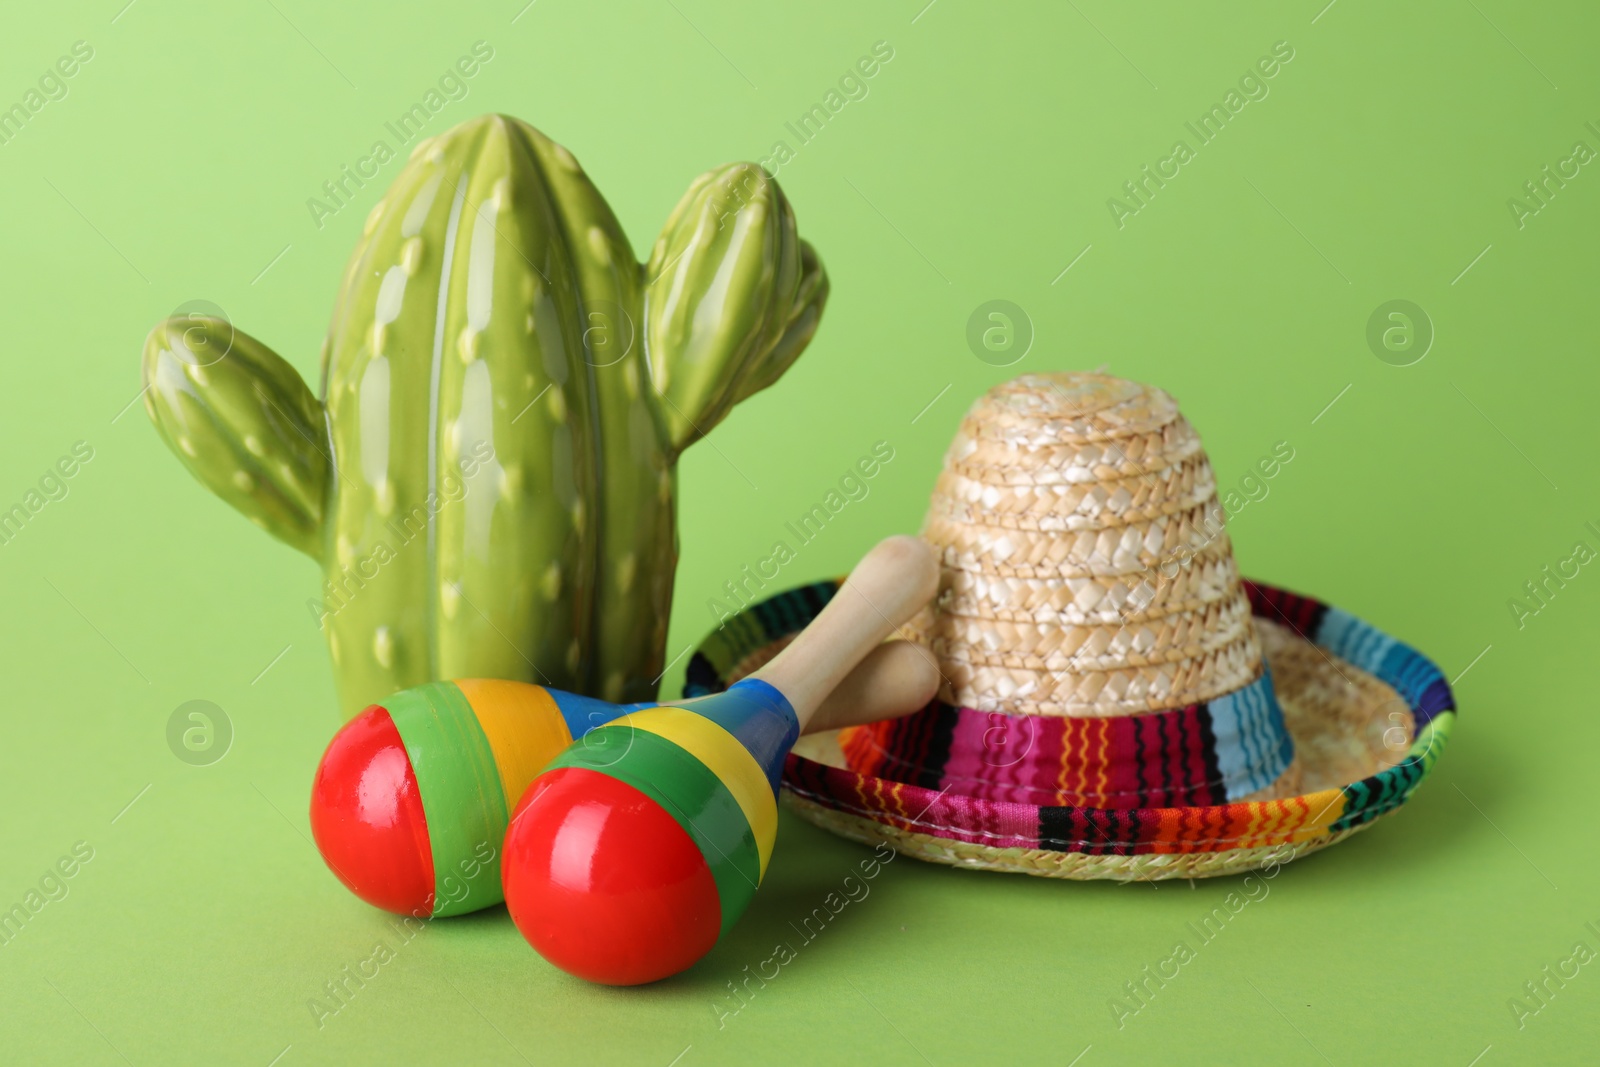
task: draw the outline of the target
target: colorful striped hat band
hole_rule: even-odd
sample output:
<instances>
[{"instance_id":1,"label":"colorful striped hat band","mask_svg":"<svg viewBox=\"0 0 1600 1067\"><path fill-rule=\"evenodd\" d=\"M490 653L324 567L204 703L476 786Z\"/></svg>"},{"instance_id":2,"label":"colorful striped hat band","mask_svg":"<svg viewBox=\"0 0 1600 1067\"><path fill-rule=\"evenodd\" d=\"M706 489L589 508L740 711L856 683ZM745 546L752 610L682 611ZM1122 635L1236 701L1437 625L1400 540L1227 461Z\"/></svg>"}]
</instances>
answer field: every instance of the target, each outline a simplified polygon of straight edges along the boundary
<instances>
[{"instance_id":1,"label":"colorful striped hat band","mask_svg":"<svg viewBox=\"0 0 1600 1067\"><path fill-rule=\"evenodd\" d=\"M1337 608L1240 579L1225 521L1228 510L1199 437L1168 393L1101 374L1029 374L991 389L966 414L944 459L921 533L941 559L941 595L905 629L931 650L944 677L937 700L911 717L801 739L784 775L798 813L842 834L940 862L1069 878L1158 878L1228 873L1270 863L1272 849L1289 844L1300 853L1340 839L1404 802L1432 766L1455 717L1447 684L1427 659ZM706 640L691 664L688 692L706 692L755 669L832 594L832 583L821 583L751 606ZM1261 479L1273 478L1295 455L1282 441L1255 466Z\"/></svg>"},{"instance_id":2,"label":"colorful striped hat band","mask_svg":"<svg viewBox=\"0 0 1600 1067\"><path fill-rule=\"evenodd\" d=\"M938 725L960 711L938 703L892 726L924 741L924 758L905 745L896 764L876 755L885 745L865 741L892 725L883 722L803 739L786 763L783 782L799 815L857 841L887 843L904 852L934 862L1055 877L1131 879L1208 876L1249 870L1336 843L1400 808L1433 770L1457 716L1450 689L1438 667L1415 650L1338 608L1269 586L1247 582L1244 586L1277 681L1285 721L1307 773L1307 791L1278 799L1119 807L1076 803L1072 797L982 795L986 786L947 771L949 758L970 747L972 734L950 731L940 743ZM744 610L703 642L690 660L685 696L710 694L762 665L831 598L839 583L827 581L789 590ZM1028 717L1000 716L1000 729L1021 732ZM1057 720L1034 716L1031 728L1048 731Z\"/></svg>"},{"instance_id":3,"label":"colorful striped hat band","mask_svg":"<svg viewBox=\"0 0 1600 1067\"><path fill-rule=\"evenodd\" d=\"M866 773L995 800L1037 804L1068 804L1121 809L1224 803L1267 789L1289 769L1295 750L1266 670L1246 687L1210 701L1138 716L1081 718L1009 715L938 703L911 718L875 723L851 732L844 751L852 766Z\"/></svg>"}]
</instances>

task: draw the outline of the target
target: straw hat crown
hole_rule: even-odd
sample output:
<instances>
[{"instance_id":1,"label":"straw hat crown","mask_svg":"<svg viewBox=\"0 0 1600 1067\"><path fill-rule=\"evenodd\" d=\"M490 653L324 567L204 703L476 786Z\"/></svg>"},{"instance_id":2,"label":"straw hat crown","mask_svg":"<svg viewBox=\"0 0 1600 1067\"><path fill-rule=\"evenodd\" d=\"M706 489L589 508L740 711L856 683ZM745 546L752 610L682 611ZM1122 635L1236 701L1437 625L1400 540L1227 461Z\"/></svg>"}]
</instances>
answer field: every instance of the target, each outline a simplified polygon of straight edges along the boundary
<instances>
[{"instance_id":1,"label":"straw hat crown","mask_svg":"<svg viewBox=\"0 0 1600 1067\"><path fill-rule=\"evenodd\" d=\"M945 458L922 535L941 553L944 573L939 601L916 623L945 670L944 700L954 705L1008 714L1087 717L1131 715L1199 703L1239 689L1262 674L1261 651L1225 529L1213 471L1197 436L1171 396L1159 389L1098 373L1029 374L990 390L968 412Z\"/></svg>"},{"instance_id":2,"label":"straw hat crown","mask_svg":"<svg viewBox=\"0 0 1600 1067\"><path fill-rule=\"evenodd\" d=\"M923 531L942 561L941 595L913 624L914 636L932 647L945 678L940 697L911 715L801 738L782 779L798 814L848 837L941 863L1064 878L1157 879L1219 875L1275 864L1344 839L1398 809L1429 774L1455 720L1454 702L1442 671L1418 651L1331 604L1238 575L1210 463L1194 430L1165 391L1099 374L1030 374L992 389L969 410L943 463ZM753 606L709 638L690 662L686 696L716 691L763 663L839 589L838 581L804 585Z\"/></svg>"}]
</instances>

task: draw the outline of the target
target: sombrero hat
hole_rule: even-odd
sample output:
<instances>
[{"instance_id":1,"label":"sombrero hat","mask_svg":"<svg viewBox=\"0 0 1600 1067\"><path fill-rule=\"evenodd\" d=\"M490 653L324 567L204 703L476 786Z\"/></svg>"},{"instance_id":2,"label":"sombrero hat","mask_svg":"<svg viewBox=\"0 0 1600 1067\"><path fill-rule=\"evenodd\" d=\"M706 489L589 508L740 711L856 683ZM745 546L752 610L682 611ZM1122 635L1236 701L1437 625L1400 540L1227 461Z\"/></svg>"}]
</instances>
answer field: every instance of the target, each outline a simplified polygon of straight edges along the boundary
<instances>
[{"instance_id":1,"label":"sombrero hat","mask_svg":"<svg viewBox=\"0 0 1600 1067\"><path fill-rule=\"evenodd\" d=\"M846 837L950 865L1077 879L1139 880L1220 875L1277 864L1343 839L1400 806L1431 771L1454 721L1454 701L1441 671L1419 653L1335 606L1238 577L1213 474L1197 435L1168 394L1156 389L1098 374L1027 375L990 391L970 409L945 460L922 535L942 554L941 596L912 627L937 658L944 680L938 698L913 716L803 738L787 762L783 782L796 813ZM719 690L763 664L824 605L839 583L822 582L776 595L737 614L702 643L689 665L686 697Z\"/></svg>"}]
</instances>

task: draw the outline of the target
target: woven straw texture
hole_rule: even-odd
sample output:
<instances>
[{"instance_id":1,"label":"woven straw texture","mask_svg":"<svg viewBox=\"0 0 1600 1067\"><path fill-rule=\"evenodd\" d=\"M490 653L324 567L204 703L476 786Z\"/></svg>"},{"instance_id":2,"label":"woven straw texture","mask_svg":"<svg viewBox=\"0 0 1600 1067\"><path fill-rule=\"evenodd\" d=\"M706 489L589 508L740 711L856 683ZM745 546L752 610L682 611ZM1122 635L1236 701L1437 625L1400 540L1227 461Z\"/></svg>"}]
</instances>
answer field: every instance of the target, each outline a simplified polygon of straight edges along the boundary
<instances>
[{"instance_id":1,"label":"woven straw texture","mask_svg":"<svg viewBox=\"0 0 1600 1067\"><path fill-rule=\"evenodd\" d=\"M1010 714L1118 717L1198 703L1241 688L1261 675L1261 654L1223 523L1214 474L1197 436L1168 393L1099 374L1060 373L1022 376L983 395L964 418L937 481L923 534L941 556L943 574L940 599L912 623L910 635L932 647L946 678L940 694L948 703Z\"/></svg>"}]
</instances>

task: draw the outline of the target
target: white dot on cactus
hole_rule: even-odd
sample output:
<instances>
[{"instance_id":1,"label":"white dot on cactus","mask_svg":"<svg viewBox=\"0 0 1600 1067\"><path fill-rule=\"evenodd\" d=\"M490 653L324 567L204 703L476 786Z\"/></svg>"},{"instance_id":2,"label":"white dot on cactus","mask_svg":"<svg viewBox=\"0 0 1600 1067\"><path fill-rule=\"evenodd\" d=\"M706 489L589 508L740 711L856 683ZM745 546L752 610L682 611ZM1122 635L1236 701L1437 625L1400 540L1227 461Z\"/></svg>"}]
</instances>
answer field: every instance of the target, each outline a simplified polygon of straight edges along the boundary
<instances>
[{"instance_id":1,"label":"white dot on cactus","mask_svg":"<svg viewBox=\"0 0 1600 1067\"><path fill-rule=\"evenodd\" d=\"M558 144L552 144L553 153L560 164L569 171L575 173L580 172L579 164L569 150Z\"/></svg>"},{"instance_id":2,"label":"white dot on cactus","mask_svg":"<svg viewBox=\"0 0 1600 1067\"><path fill-rule=\"evenodd\" d=\"M503 212L511 205L511 190L509 180L503 176L494 183L491 198L492 204L496 212Z\"/></svg>"},{"instance_id":3,"label":"white dot on cactus","mask_svg":"<svg viewBox=\"0 0 1600 1067\"><path fill-rule=\"evenodd\" d=\"M363 236L369 236L374 231L381 217L386 206L386 202L380 199L374 206L366 218L363 229Z\"/></svg>"},{"instance_id":4,"label":"white dot on cactus","mask_svg":"<svg viewBox=\"0 0 1600 1067\"><path fill-rule=\"evenodd\" d=\"M604 682L602 698L613 703L619 702L623 694L624 679L621 673L613 670L607 677Z\"/></svg>"},{"instance_id":5,"label":"white dot on cactus","mask_svg":"<svg viewBox=\"0 0 1600 1067\"><path fill-rule=\"evenodd\" d=\"M375 629L373 640L373 654L379 665L387 669L393 666L395 649L393 636L388 626L380 626Z\"/></svg>"},{"instance_id":6,"label":"white dot on cactus","mask_svg":"<svg viewBox=\"0 0 1600 1067\"><path fill-rule=\"evenodd\" d=\"M186 436L179 436L176 441L183 452L192 457L197 456L197 452L191 440Z\"/></svg>"},{"instance_id":7,"label":"white dot on cactus","mask_svg":"<svg viewBox=\"0 0 1600 1067\"><path fill-rule=\"evenodd\" d=\"M536 325L535 318L531 312L525 315L525 332L530 335L534 333Z\"/></svg>"},{"instance_id":8,"label":"white dot on cactus","mask_svg":"<svg viewBox=\"0 0 1600 1067\"><path fill-rule=\"evenodd\" d=\"M500 473L500 494L507 502L514 500L521 490L523 481L523 474L521 464L513 463L503 467Z\"/></svg>"},{"instance_id":9,"label":"white dot on cactus","mask_svg":"<svg viewBox=\"0 0 1600 1067\"><path fill-rule=\"evenodd\" d=\"M458 355L464 364L471 364L478 356L481 333L469 325L463 327L458 337L457 346Z\"/></svg>"},{"instance_id":10,"label":"white dot on cactus","mask_svg":"<svg viewBox=\"0 0 1600 1067\"><path fill-rule=\"evenodd\" d=\"M441 184L442 174L435 171L424 183L412 200L402 220L401 229L402 237L410 238L420 233L424 226Z\"/></svg>"},{"instance_id":11,"label":"white dot on cactus","mask_svg":"<svg viewBox=\"0 0 1600 1067\"><path fill-rule=\"evenodd\" d=\"M376 323L387 324L396 320L402 309L405 289L409 273L400 265L389 267L384 273L374 307L374 318Z\"/></svg>"},{"instance_id":12,"label":"white dot on cactus","mask_svg":"<svg viewBox=\"0 0 1600 1067\"><path fill-rule=\"evenodd\" d=\"M242 491L250 491L254 485L254 480L250 474L243 470L235 470L232 476L232 481L234 485Z\"/></svg>"},{"instance_id":13,"label":"white dot on cactus","mask_svg":"<svg viewBox=\"0 0 1600 1067\"><path fill-rule=\"evenodd\" d=\"M452 581L442 581L440 588L440 601L442 613L446 619L452 620L456 618L459 609L460 595L460 583Z\"/></svg>"},{"instance_id":14,"label":"white dot on cactus","mask_svg":"<svg viewBox=\"0 0 1600 1067\"><path fill-rule=\"evenodd\" d=\"M404 242L401 249L400 264L407 276L415 276L420 266L423 250L422 242L420 237L413 237Z\"/></svg>"},{"instance_id":15,"label":"white dot on cactus","mask_svg":"<svg viewBox=\"0 0 1600 1067\"><path fill-rule=\"evenodd\" d=\"M603 265L609 265L611 261L611 251L609 241L604 231L599 226L589 226L587 233L587 239L590 250L597 261Z\"/></svg>"},{"instance_id":16,"label":"white dot on cactus","mask_svg":"<svg viewBox=\"0 0 1600 1067\"><path fill-rule=\"evenodd\" d=\"M342 567L348 568L353 561L355 555L353 543L346 535L340 534L336 539L335 547L338 561Z\"/></svg>"},{"instance_id":17,"label":"white dot on cactus","mask_svg":"<svg viewBox=\"0 0 1600 1067\"><path fill-rule=\"evenodd\" d=\"M585 529L586 517L586 512L583 499L579 499L574 504L572 510L573 527L575 532L582 536Z\"/></svg>"},{"instance_id":18,"label":"white dot on cactus","mask_svg":"<svg viewBox=\"0 0 1600 1067\"><path fill-rule=\"evenodd\" d=\"M616 562L615 571L615 577L619 590L625 594L631 589L636 573L636 557L632 551L626 553Z\"/></svg>"},{"instance_id":19,"label":"white dot on cactus","mask_svg":"<svg viewBox=\"0 0 1600 1067\"><path fill-rule=\"evenodd\" d=\"M541 593L548 602L555 602L560 596L562 574L560 564L553 560L546 569L541 579L540 586Z\"/></svg>"},{"instance_id":20,"label":"white dot on cactus","mask_svg":"<svg viewBox=\"0 0 1600 1067\"><path fill-rule=\"evenodd\" d=\"M395 492L391 481L386 477L376 482L374 486L374 501L379 514L388 517L393 513L395 502Z\"/></svg>"},{"instance_id":21,"label":"white dot on cactus","mask_svg":"<svg viewBox=\"0 0 1600 1067\"><path fill-rule=\"evenodd\" d=\"M485 329L491 321L497 281L495 267L498 243L502 240L495 223L495 212L491 204L481 204L473 220L466 259L466 292L465 308L467 323L476 329Z\"/></svg>"},{"instance_id":22,"label":"white dot on cactus","mask_svg":"<svg viewBox=\"0 0 1600 1067\"><path fill-rule=\"evenodd\" d=\"M576 672L581 662L581 648L578 641L575 637L569 644L566 655L566 666L569 672Z\"/></svg>"},{"instance_id":23,"label":"white dot on cactus","mask_svg":"<svg viewBox=\"0 0 1600 1067\"><path fill-rule=\"evenodd\" d=\"M564 422L566 418L566 404L564 396L564 392L561 388L552 386L547 393L548 398L547 403L552 420L558 423Z\"/></svg>"},{"instance_id":24,"label":"white dot on cactus","mask_svg":"<svg viewBox=\"0 0 1600 1067\"><path fill-rule=\"evenodd\" d=\"M186 368L189 378L198 386L205 387L210 383L204 367L198 364L187 364Z\"/></svg>"},{"instance_id":25,"label":"white dot on cactus","mask_svg":"<svg viewBox=\"0 0 1600 1067\"><path fill-rule=\"evenodd\" d=\"M244 436L243 441L246 450L257 457L261 457L265 455L265 450L259 438L251 433Z\"/></svg>"}]
</instances>

